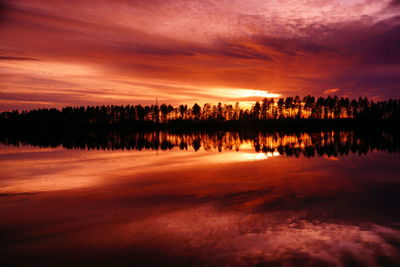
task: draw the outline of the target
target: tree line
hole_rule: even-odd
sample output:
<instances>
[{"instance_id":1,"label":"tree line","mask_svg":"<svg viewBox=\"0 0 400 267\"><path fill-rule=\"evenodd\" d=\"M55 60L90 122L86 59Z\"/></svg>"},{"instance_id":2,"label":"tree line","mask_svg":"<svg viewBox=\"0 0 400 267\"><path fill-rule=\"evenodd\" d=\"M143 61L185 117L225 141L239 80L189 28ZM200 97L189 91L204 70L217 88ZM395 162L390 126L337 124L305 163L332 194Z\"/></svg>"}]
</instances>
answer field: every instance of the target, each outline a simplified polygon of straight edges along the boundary
<instances>
[{"instance_id":1,"label":"tree line","mask_svg":"<svg viewBox=\"0 0 400 267\"><path fill-rule=\"evenodd\" d=\"M54 121L73 122L79 121L86 124L94 124L109 125L121 123L142 122L167 123L173 121L232 121L298 119L345 119L400 120L400 100L392 99L381 101L374 101L364 98L352 99L334 96L316 98L309 95L301 99L300 96L275 99L268 98L255 102L251 108L241 108L238 102L234 105L219 103L215 106L208 103L201 106L196 103L192 106L184 105L174 106L165 104L157 105L108 105L79 107L68 106L61 109L51 108L44 108L20 112L16 110L9 112L1 112L0 121L45 121L50 122Z\"/></svg>"}]
</instances>

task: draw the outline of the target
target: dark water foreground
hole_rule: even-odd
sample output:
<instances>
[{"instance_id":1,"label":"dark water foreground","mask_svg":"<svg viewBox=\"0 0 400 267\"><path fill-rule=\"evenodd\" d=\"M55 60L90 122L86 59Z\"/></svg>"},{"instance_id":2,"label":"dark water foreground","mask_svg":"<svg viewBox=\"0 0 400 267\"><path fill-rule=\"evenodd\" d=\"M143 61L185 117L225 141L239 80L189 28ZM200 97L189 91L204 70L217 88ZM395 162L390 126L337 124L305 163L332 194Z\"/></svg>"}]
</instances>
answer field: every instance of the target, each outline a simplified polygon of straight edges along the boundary
<instances>
[{"instance_id":1,"label":"dark water foreground","mask_svg":"<svg viewBox=\"0 0 400 267\"><path fill-rule=\"evenodd\" d=\"M73 265L134 266L400 266L400 136L394 132L334 131L316 132L252 132L172 133L156 131L147 133L127 134L120 133L72 135L35 135L1 136L0 141L0 266L69 266Z\"/></svg>"}]
</instances>

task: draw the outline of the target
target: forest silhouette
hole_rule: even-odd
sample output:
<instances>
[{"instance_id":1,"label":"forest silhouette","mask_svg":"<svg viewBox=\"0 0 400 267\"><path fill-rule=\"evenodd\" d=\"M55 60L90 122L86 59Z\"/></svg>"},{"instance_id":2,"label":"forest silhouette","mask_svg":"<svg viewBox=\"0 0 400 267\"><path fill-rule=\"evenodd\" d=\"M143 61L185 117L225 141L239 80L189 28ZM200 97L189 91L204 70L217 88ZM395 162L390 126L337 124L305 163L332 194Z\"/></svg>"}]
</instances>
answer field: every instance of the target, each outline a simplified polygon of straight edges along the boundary
<instances>
[{"instance_id":1,"label":"forest silhouette","mask_svg":"<svg viewBox=\"0 0 400 267\"><path fill-rule=\"evenodd\" d=\"M217 105L205 104L202 107L196 103L192 106L184 105L174 106L165 104L144 106L140 105L114 105L67 107L61 109L51 108L44 108L21 112L17 110L0 113L0 123L6 130L24 128L31 130L51 128L56 129L72 129L76 130L89 129L126 129L180 128L194 127L213 128L223 127L232 128L242 128L258 126L280 127L284 126L295 127L309 127L322 126L326 128L337 126L344 127L354 127L359 121L369 126L371 121L381 125L384 121L388 125L395 126L400 120L400 100L373 101L366 98L352 99L334 96L316 98L310 95L301 99L300 96L275 99L271 98L265 98L260 102L256 102L250 109L242 109L238 102L234 105L217 103Z\"/></svg>"}]
</instances>

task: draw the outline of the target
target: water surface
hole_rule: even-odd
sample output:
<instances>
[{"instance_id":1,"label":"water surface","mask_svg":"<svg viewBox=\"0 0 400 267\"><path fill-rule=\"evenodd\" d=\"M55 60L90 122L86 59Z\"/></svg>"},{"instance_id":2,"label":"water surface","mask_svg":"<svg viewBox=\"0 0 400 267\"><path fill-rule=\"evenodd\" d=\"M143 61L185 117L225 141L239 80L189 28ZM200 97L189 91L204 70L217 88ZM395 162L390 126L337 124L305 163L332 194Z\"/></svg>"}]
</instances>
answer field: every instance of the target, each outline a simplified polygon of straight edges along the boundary
<instances>
[{"instance_id":1,"label":"water surface","mask_svg":"<svg viewBox=\"0 0 400 267\"><path fill-rule=\"evenodd\" d=\"M1 257L6 266L40 264L50 266L81 264L113 265L222 266L243 266L254 265L291 266L308 265L331 266L396 266L400 264L400 149L397 135L389 133L370 134L350 132L286 133L252 133L174 134L162 132L126 135L113 135L76 139L55 139L48 143L38 139L3 139L0 151L0 235Z\"/></svg>"}]
</instances>

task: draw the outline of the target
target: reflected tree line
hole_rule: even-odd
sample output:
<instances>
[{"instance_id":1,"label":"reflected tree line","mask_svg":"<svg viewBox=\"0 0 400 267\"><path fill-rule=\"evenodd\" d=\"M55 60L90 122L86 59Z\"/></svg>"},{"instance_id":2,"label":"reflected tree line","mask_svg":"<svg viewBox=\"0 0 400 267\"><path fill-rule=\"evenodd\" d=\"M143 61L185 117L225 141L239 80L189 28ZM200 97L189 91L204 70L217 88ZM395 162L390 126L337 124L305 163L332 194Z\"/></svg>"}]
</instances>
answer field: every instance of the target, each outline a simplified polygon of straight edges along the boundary
<instances>
[{"instance_id":1,"label":"reflected tree line","mask_svg":"<svg viewBox=\"0 0 400 267\"><path fill-rule=\"evenodd\" d=\"M388 100L375 102L366 98L352 99L334 96L316 98L310 95L302 98L298 96L275 99L271 98L265 98L260 102L256 102L250 109L243 109L239 105L223 104L212 105L207 103L201 106L196 103L192 106L184 105L174 106L165 104L159 105L128 105L124 106L110 105L79 107L65 107L61 109L41 109L19 112L18 110L0 113L0 121L33 121L61 122L65 124L78 121L82 123L108 125L124 122L128 123L146 121L158 123L164 123L172 121L227 121L250 120L291 119L341 119L345 118L362 119L373 119L377 120L386 119L400 119L400 100Z\"/></svg>"},{"instance_id":2,"label":"reflected tree line","mask_svg":"<svg viewBox=\"0 0 400 267\"><path fill-rule=\"evenodd\" d=\"M36 135L14 136L1 137L1 144L17 146L30 145L41 147L56 147L61 146L66 149L131 150L169 150L176 149L197 151L201 149L208 151L240 151L249 150L261 153L278 153L282 155L298 157L303 156L307 157L322 156L336 156L352 154L366 154L373 151L400 152L400 139L398 133L388 132L381 132L369 133L354 131L298 132L294 133L276 132L229 132L173 133L165 131L154 131L129 134L124 134L120 132L112 132L102 135L98 133L92 133L84 136Z\"/></svg>"}]
</instances>

